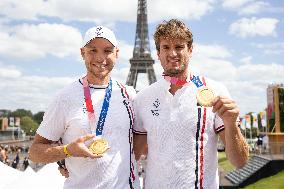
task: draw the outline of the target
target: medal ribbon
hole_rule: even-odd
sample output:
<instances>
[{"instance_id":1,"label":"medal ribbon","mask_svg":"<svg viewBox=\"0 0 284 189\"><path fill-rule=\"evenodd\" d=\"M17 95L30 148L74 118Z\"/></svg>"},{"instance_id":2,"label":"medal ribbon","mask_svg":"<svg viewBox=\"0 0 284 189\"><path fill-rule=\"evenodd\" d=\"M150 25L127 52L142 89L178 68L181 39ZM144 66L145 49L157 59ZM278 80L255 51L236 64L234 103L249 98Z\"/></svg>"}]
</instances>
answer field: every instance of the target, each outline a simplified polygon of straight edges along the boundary
<instances>
[{"instance_id":1,"label":"medal ribbon","mask_svg":"<svg viewBox=\"0 0 284 189\"><path fill-rule=\"evenodd\" d=\"M96 136L101 136L102 134L103 129L105 121L106 116L108 111L109 105L110 100L112 91L112 80L110 79L109 83L105 91L105 94L103 103L96 129ZM95 125L95 116L93 107L92 102L89 86L88 84L87 77L84 77L83 80L83 86L85 101L88 114L88 116L89 124L92 130L94 129Z\"/></svg>"},{"instance_id":2,"label":"medal ribbon","mask_svg":"<svg viewBox=\"0 0 284 189\"><path fill-rule=\"evenodd\" d=\"M181 80L175 77L171 77L166 75L164 75L164 79L168 81L172 84L179 86L185 86L189 85L189 82L185 80Z\"/></svg>"},{"instance_id":3,"label":"medal ribbon","mask_svg":"<svg viewBox=\"0 0 284 189\"><path fill-rule=\"evenodd\" d=\"M164 79L171 83L172 84L179 86L187 86L191 83L189 82L191 81L181 80L175 77L173 77L163 74ZM203 87L201 86L206 85L204 78L201 79L203 79L203 83L200 79L199 76L190 75L190 79L196 86L198 88Z\"/></svg>"},{"instance_id":4,"label":"medal ribbon","mask_svg":"<svg viewBox=\"0 0 284 189\"><path fill-rule=\"evenodd\" d=\"M206 85L205 82L204 78L201 79L203 79L203 83L200 79L199 76L193 76L195 75L191 76L191 80L196 86L198 88L203 87L201 86Z\"/></svg>"}]
</instances>

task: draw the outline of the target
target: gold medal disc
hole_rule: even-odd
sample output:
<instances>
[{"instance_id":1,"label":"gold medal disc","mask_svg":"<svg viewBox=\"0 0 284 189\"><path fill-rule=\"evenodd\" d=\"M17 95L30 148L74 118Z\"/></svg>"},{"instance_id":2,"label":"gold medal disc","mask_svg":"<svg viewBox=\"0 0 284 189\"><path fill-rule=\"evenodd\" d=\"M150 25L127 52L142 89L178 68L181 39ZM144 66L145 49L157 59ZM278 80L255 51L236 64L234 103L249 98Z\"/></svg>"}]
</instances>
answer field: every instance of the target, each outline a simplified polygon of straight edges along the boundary
<instances>
[{"instance_id":1,"label":"gold medal disc","mask_svg":"<svg viewBox=\"0 0 284 189\"><path fill-rule=\"evenodd\" d=\"M98 139L96 140L90 145L89 150L93 153L97 155L101 155L105 153L109 147L108 146L108 142L104 139Z\"/></svg>"},{"instance_id":2,"label":"gold medal disc","mask_svg":"<svg viewBox=\"0 0 284 189\"><path fill-rule=\"evenodd\" d=\"M209 87L206 87L199 89L197 95L197 100L200 105L205 107L209 107L212 106L212 103L215 97L215 95L212 89L208 88Z\"/></svg>"}]
</instances>

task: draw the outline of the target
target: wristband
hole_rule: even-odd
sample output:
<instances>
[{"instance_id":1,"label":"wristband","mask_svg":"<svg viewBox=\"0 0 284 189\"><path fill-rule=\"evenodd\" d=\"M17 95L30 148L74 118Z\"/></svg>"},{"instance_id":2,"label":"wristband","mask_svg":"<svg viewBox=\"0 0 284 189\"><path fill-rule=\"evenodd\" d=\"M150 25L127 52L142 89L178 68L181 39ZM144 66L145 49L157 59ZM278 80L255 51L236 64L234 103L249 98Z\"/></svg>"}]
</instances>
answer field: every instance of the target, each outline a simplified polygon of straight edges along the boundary
<instances>
[{"instance_id":1,"label":"wristband","mask_svg":"<svg viewBox=\"0 0 284 189\"><path fill-rule=\"evenodd\" d=\"M66 157L70 157L71 156L69 152L68 153L67 148L68 144L66 144L65 146L64 144L63 150L66 156Z\"/></svg>"}]
</instances>

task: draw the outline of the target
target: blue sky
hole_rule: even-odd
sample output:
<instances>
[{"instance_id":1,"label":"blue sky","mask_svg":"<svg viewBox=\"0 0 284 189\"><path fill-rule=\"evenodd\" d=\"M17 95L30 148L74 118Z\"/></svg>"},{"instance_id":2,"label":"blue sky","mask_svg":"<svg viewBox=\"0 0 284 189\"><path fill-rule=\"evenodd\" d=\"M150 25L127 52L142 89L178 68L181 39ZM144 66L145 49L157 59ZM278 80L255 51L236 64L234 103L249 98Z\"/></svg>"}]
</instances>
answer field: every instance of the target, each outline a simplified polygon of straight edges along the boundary
<instances>
[{"instance_id":1,"label":"blue sky","mask_svg":"<svg viewBox=\"0 0 284 189\"><path fill-rule=\"evenodd\" d=\"M112 76L125 83L129 68L129 60L132 56L135 35L137 3L135 0L106 0L102 1L94 0L0 0L0 109L7 109L14 110L18 108L30 109L34 113L45 110L52 99L61 88L72 82L85 73L85 68L80 56L80 51L82 36L88 28L97 25L104 25L113 29L118 37L120 51L120 56ZM193 71L224 83L228 88L233 99L237 102L242 114L262 111L266 106L266 89L269 83L284 83L284 1L276 0L267 1L244 0L148 0L148 11L149 35L151 43L152 58L156 59L154 69L159 80L162 70L157 58L153 40L153 35L156 25L164 20L175 18L183 20L191 29L194 36L194 44L193 57L190 64ZM138 87L143 88L145 78L142 74Z\"/></svg>"}]
</instances>

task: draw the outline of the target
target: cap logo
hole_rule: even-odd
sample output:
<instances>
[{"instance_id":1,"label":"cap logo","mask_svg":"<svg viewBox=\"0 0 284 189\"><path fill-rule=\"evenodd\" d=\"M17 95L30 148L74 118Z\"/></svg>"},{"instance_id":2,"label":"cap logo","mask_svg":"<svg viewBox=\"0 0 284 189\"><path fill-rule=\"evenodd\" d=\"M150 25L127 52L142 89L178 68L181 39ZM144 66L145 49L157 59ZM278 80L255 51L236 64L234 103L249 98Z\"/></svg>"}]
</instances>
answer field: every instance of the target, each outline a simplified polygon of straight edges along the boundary
<instances>
[{"instance_id":1,"label":"cap logo","mask_svg":"<svg viewBox=\"0 0 284 189\"><path fill-rule=\"evenodd\" d=\"M102 33L103 35L103 31L101 31L102 29L102 27L99 27L95 30L97 30L96 33L97 36L101 36Z\"/></svg>"}]
</instances>

